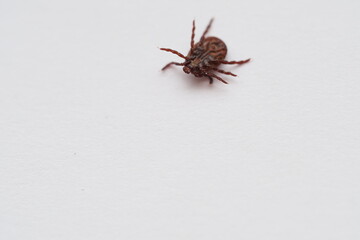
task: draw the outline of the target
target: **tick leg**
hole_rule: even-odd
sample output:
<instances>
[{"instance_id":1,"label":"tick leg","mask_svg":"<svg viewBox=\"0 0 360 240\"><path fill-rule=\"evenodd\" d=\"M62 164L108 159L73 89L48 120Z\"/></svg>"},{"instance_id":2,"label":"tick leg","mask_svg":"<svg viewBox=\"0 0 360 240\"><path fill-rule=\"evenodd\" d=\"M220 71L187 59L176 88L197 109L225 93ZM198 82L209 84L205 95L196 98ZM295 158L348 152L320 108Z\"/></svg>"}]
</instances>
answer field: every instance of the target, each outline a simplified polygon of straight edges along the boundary
<instances>
[{"instance_id":1,"label":"tick leg","mask_svg":"<svg viewBox=\"0 0 360 240\"><path fill-rule=\"evenodd\" d=\"M248 58L250 59L239 61L218 61L219 63L224 64L240 64L238 65L243 64L248 62L252 59Z\"/></svg>"},{"instance_id":2,"label":"tick leg","mask_svg":"<svg viewBox=\"0 0 360 240\"><path fill-rule=\"evenodd\" d=\"M215 68L213 68L213 70L218 72L221 73L228 75L230 75L235 77L238 76L230 72L227 72L223 70Z\"/></svg>"},{"instance_id":3,"label":"tick leg","mask_svg":"<svg viewBox=\"0 0 360 240\"><path fill-rule=\"evenodd\" d=\"M165 51L170 52L177 55L182 58L186 59L186 57L180 53L175 50L167 48L161 48L159 49Z\"/></svg>"},{"instance_id":4,"label":"tick leg","mask_svg":"<svg viewBox=\"0 0 360 240\"><path fill-rule=\"evenodd\" d=\"M222 82L226 84L229 84L227 82L220 77L212 73L206 73L206 76L215 78Z\"/></svg>"},{"instance_id":5,"label":"tick leg","mask_svg":"<svg viewBox=\"0 0 360 240\"><path fill-rule=\"evenodd\" d=\"M191 37L191 51L194 47L194 43L195 31L195 20L193 20L192 34Z\"/></svg>"},{"instance_id":6,"label":"tick leg","mask_svg":"<svg viewBox=\"0 0 360 240\"><path fill-rule=\"evenodd\" d=\"M213 78L209 76L207 76L209 79L209 83L212 84L213 82Z\"/></svg>"},{"instance_id":7,"label":"tick leg","mask_svg":"<svg viewBox=\"0 0 360 240\"><path fill-rule=\"evenodd\" d=\"M209 23L201 37L200 42L203 42L204 39L206 34L207 34L211 26L214 19L215 18L212 18Z\"/></svg>"},{"instance_id":8,"label":"tick leg","mask_svg":"<svg viewBox=\"0 0 360 240\"><path fill-rule=\"evenodd\" d=\"M172 65L182 66L185 64L183 63L171 62L169 63L162 68L161 70L163 71Z\"/></svg>"}]
</instances>

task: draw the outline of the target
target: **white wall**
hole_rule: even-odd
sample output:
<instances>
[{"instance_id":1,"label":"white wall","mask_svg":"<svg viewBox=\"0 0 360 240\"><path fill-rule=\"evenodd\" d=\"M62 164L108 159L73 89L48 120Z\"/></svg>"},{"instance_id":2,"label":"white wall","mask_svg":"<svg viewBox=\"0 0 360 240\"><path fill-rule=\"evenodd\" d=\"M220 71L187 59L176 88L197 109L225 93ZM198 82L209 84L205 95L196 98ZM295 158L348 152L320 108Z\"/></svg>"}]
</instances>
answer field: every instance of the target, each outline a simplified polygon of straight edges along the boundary
<instances>
[{"instance_id":1,"label":"white wall","mask_svg":"<svg viewBox=\"0 0 360 240\"><path fill-rule=\"evenodd\" d=\"M93 1L86 0L42 1L2 0L0 4L0 240L48 239L201 240L245 239L250 240L318 240L360 240L360 112L360 54L359 1L302 0L298 1L211 1ZM229 60L254 59L251 63L238 67L223 67L239 75L235 78L226 75L229 86L217 81L212 86L187 75L175 67L163 73L159 71L167 62L180 60L177 56L161 51L157 47L171 47L186 54L190 45L191 21L196 18L198 38L212 16L216 19L209 35L218 36L227 43Z\"/></svg>"}]
</instances>

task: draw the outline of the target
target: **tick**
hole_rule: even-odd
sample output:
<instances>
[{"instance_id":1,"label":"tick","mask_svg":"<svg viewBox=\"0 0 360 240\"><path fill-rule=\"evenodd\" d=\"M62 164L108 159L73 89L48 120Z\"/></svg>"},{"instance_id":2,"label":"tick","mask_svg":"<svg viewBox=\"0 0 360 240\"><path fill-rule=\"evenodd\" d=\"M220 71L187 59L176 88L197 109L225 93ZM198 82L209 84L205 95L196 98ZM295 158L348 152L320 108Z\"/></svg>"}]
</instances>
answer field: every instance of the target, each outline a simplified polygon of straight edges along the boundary
<instances>
[{"instance_id":1,"label":"tick","mask_svg":"<svg viewBox=\"0 0 360 240\"><path fill-rule=\"evenodd\" d=\"M160 48L160 50L170 52L177 55L186 60L181 63L175 62L171 62L164 66L161 70L165 70L173 65L179 66L183 66L183 71L188 74L192 73L196 77L208 77L211 85L214 78L226 84L228 84L225 80L215 74L214 72L220 73L233 76L238 76L234 74L223 70L217 67L221 64L235 64L240 65L249 62L250 58L246 60L238 61L228 61L224 60L226 56L227 52L227 48L225 43L220 39L216 37L205 37L212 25L213 19L211 19L200 39L200 41L195 44L194 42L195 32L195 19L193 22L190 49L189 53L185 56L177 51L172 49L166 48Z\"/></svg>"}]
</instances>

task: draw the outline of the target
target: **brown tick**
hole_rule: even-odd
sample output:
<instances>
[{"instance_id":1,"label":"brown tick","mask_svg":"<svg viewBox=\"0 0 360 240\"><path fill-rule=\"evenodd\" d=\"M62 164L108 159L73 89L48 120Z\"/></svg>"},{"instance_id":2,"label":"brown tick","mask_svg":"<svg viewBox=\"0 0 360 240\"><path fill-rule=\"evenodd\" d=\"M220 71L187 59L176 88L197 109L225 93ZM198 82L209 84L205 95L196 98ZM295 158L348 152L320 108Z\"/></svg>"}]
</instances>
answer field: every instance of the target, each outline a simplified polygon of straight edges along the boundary
<instances>
[{"instance_id":1,"label":"brown tick","mask_svg":"<svg viewBox=\"0 0 360 240\"><path fill-rule=\"evenodd\" d=\"M211 19L209 23L201 37L198 43L194 44L195 30L195 19L193 23L191 39L191 47L189 53L185 56L177 51L167 48L160 48L160 50L167 51L177 55L185 60L183 63L171 62L162 68L163 71L172 65L183 66L183 71L188 74L191 73L197 77L208 77L211 85L213 82L213 78L214 78L226 84L228 83L220 77L214 74L213 71L218 72L224 74L234 76L238 76L234 74L217 68L221 64L238 64L238 65L246 63L250 61L250 59L245 60L241 61L226 61L224 60L227 53L227 48L224 42L220 39L216 37L205 37L209 30L214 19Z\"/></svg>"}]
</instances>

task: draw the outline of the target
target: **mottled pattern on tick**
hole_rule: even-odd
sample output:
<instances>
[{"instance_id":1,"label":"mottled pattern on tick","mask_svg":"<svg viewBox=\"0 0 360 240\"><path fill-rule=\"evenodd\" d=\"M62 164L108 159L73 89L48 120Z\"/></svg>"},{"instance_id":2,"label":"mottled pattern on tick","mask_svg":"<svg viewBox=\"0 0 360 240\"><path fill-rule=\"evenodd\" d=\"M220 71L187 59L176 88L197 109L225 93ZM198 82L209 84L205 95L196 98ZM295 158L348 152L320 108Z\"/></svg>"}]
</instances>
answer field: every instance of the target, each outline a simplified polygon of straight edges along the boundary
<instances>
[{"instance_id":1,"label":"mottled pattern on tick","mask_svg":"<svg viewBox=\"0 0 360 240\"><path fill-rule=\"evenodd\" d=\"M185 62L182 63L172 62L166 65L162 70L166 69L172 65L183 66L183 71L188 74L191 73L197 77L208 77L211 84L214 78L227 84L227 82L220 77L214 74L213 71L228 75L235 76L235 74L216 68L221 64L243 64L250 61L250 59L245 60L241 61L231 61L229 62L224 60L226 56L227 52L227 48L224 42L220 39L216 37L205 37L211 26L213 19L212 19L201 37L200 41L194 45L195 27L195 23L193 20L193 26L191 40L191 48L189 52L186 57L180 53L174 50L166 48L159 48L162 50L170 52L179 56L185 59Z\"/></svg>"},{"instance_id":2,"label":"mottled pattern on tick","mask_svg":"<svg viewBox=\"0 0 360 240\"><path fill-rule=\"evenodd\" d=\"M199 65L199 67L210 66L217 66L221 63L218 61L221 61L225 59L227 52L227 48L224 42L218 38L214 37L206 37L202 43L196 43L194 51L190 50L187 56L187 58L191 59L193 65L195 60Z\"/></svg>"}]
</instances>

